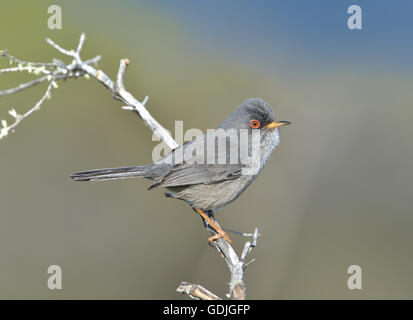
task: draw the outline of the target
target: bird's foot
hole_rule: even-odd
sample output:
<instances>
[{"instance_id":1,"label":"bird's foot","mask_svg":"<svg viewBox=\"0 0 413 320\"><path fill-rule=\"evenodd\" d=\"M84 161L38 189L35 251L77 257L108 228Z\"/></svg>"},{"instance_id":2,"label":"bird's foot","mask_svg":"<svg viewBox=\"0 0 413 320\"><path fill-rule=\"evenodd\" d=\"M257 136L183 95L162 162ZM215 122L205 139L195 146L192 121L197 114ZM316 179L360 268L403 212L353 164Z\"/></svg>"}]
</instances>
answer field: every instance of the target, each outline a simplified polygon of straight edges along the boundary
<instances>
[{"instance_id":1,"label":"bird's foot","mask_svg":"<svg viewBox=\"0 0 413 320\"><path fill-rule=\"evenodd\" d=\"M221 232L223 233L218 233L208 238L208 242L210 245L217 240L221 238L222 238L230 244L232 244L232 242L229 238L225 232Z\"/></svg>"}]
</instances>

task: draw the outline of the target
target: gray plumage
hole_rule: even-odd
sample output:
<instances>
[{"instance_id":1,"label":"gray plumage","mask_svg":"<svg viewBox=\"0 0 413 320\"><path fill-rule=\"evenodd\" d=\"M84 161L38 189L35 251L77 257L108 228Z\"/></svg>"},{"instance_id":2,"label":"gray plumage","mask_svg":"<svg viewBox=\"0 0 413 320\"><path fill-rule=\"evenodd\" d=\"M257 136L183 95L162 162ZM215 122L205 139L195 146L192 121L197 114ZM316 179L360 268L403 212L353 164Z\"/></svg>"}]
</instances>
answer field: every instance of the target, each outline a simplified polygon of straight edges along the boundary
<instances>
[{"instance_id":1,"label":"gray plumage","mask_svg":"<svg viewBox=\"0 0 413 320\"><path fill-rule=\"evenodd\" d=\"M230 155L229 149L231 140L229 136L225 141L227 147L226 150L215 145L214 160L213 164L208 164L208 139L217 132L207 133L175 149L165 157L152 164L141 166L114 168L93 170L75 173L70 176L76 181L104 180L142 177L154 181L148 189L164 188L168 190L167 196L182 200L194 208L215 212L234 200L256 179L268 160L272 152L279 142L278 128L270 129L264 128L275 121L274 115L271 108L264 100L256 98L247 100L217 127L225 131L234 130L239 133L242 128L248 135L248 148L244 152L252 153L252 135L251 120L258 120L260 124L259 170L254 174L243 174L243 169L247 168L249 163L243 163L239 160L243 153L240 148L241 139L236 147L238 148L238 159L234 162ZM218 164L217 159L224 159L223 163ZM282 126L289 122L282 122Z\"/></svg>"}]
</instances>

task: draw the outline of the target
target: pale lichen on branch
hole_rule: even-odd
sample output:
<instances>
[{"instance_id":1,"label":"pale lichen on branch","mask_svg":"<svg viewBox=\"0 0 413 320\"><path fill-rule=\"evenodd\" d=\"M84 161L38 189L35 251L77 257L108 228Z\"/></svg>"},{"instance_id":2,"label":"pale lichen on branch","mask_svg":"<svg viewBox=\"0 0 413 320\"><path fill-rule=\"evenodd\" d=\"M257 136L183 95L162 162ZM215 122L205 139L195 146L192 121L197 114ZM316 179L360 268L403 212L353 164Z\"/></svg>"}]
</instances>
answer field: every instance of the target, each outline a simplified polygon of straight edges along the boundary
<instances>
[{"instance_id":1,"label":"pale lichen on branch","mask_svg":"<svg viewBox=\"0 0 413 320\"><path fill-rule=\"evenodd\" d=\"M13 123L9 126L6 119L1 120L0 139L4 138L18 126L22 121L28 117L35 111L39 110L41 105L45 102L46 99L50 98L52 89L58 88L57 81L64 79L75 78L88 75L82 69L78 68L78 63L89 65L98 62L101 56L82 62L80 59L79 53L84 41L84 35L82 35L78 48L80 50L76 52L78 58L79 59L66 66L63 62L56 60L48 63L38 62L30 62L21 60L11 55L5 50L0 50L0 56L9 60L10 64L17 64L17 66L3 69L0 69L0 74L15 72L27 72L34 75L44 75L28 82L20 84L16 87L0 91L0 97L13 94L45 82L49 83L45 92L39 101L32 106L27 112L20 114L14 109L9 110L9 114L13 119Z\"/></svg>"}]
</instances>

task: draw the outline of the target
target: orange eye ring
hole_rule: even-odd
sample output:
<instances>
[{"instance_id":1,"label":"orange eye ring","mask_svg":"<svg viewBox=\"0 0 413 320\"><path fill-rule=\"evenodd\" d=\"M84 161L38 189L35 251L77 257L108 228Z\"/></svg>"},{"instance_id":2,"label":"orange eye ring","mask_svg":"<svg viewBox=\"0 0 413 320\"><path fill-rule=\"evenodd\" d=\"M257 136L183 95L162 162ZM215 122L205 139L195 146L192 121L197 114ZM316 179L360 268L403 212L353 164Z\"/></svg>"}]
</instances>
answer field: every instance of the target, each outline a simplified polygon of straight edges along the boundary
<instances>
[{"instance_id":1,"label":"orange eye ring","mask_svg":"<svg viewBox=\"0 0 413 320\"><path fill-rule=\"evenodd\" d=\"M260 121L254 119L250 121L250 127L253 129L257 129L259 128L261 124L260 125Z\"/></svg>"}]
</instances>

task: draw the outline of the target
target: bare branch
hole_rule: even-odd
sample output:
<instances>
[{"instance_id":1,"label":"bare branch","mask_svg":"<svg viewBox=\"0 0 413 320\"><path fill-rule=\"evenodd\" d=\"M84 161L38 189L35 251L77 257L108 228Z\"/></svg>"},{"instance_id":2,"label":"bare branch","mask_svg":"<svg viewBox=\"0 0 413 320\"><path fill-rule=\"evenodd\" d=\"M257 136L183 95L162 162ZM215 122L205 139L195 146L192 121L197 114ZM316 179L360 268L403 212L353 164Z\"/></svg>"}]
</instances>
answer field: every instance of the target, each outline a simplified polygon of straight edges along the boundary
<instances>
[{"instance_id":1,"label":"bare branch","mask_svg":"<svg viewBox=\"0 0 413 320\"><path fill-rule=\"evenodd\" d=\"M190 297L194 299L201 300L223 300L217 296L206 289L200 285L196 284L190 284L186 282L182 282L178 288L177 287L177 292L184 294L186 294Z\"/></svg>"},{"instance_id":2,"label":"bare branch","mask_svg":"<svg viewBox=\"0 0 413 320\"><path fill-rule=\"evenodd\" d=\"M128 59L121 59L116 83L118 91L119 90L125 90L124 83L124 79L127 67L129 64L130 63Z\"/></svg>"},{"instance_id":3,"label":"bare branch","mask_svg":"<svg viewBox=\"0 0 413 320\"><path fill-rule=\"evenodd\" d=\"M231 279L229 285L229 296L231 299L242 300L246 299L246 286L244 280L244 271L247 265L253 261L246 263L245 260L247 256L251 251L252 248L256 246L258 236L260 235L256 227L252 237L252 242L247 241L245 244L240 259L237 255L234 250L225 240L221 238L214 242L213 244L217 250L217 251L221 253L227 263L228 268L231 273Z\"/></svg>"},{"instance_id":4,"label":"bare branch","mask_svg":"<svg viewBox=\"0 0 413 320\"><path fill-rule=\"evenodd\" d=\"M253 260L248 263L244 262L247 256L255 245L257 241L259 235L257 227L252 235L252 242L248 241L245 244L240 259L235 251L229 243L222 238L220 238L212 243L212 244L225 260L228 268L231 274L231 279L229 285L229 293L227 296L235 300L245 300L246 296L246 287L244 279L244 273L246 266L254 260ZM198 285L191 284L191 288ZM178 291L180 292L189 294L185 291ZM202 299L199 295L197 298Z\"/></svg>"},{"instance_id":5,"label":"bare branch","mask_svg":"<svg viewBox=\"0 0 413 320\"><path fill-rule=\"evenodd\" d=\"M178 145L171 136L167 130L163 127L153 118L145 107L144 104L139 101L124 88L124 77L129 60L127 59L122 59L121 61L116 84L101 70L97 70L89 64L82 62L78 53L72 50L68 50L64 49L50 39L46 39L47 42L60 52L64 54L75 58L76 62L76 67L97 80L112 91L113 97L121 101L131 108L132 111L137 114L152 131L171 149L175 149ZM82 34L78 48L83 46L85 36Z\"/></svg>"},{"instance_id":6,"label":"bare branch","mask_svg":"<svg viewBox=\"0 0 413 320\"><path fill-rule=\"evenodd\" d=\"M76 52L72 50L68 50L64 49L57 44L52 40L50 38L46 38L46 42L48 43L58 51L65 55L69 56L74 57L76 56Z\"/></svg>"},{"instance_id":7,"label":"bare branch","mask_svg":"<svg viewBox=\"0 0 413 320\"><path fill-rule=\"evenodd\" d=\"M259 237L258 228L255 228L254 232L252 235L253 239L252 243L250 242L246 242L242 253L240 259L245 262L246 257L252 249L252 248L256 246L258 235Z\"/></svg>"},{"instance_id":8,"label":"bare branch","mask_svg":"<svg viewBox=\"0 0 413 320\"><path fill-rule=\"evenodd\" d=\"M46 74L50 74L50 71L49 71L43 67L41 68L36 68L29 64L26 66L19 64L19 66L17 67L2 69L0 69L0 74L3 73L18 72L27 71L28 73L37 72L34 74L39 74L41 73Z\"/></svg>"},{"instance_id":9,"label":"bare branch","mask_svg":"<svg viewBox=\"0 0 413 320\"><path fill-rule=\"evenodd\" d=\"M96 65L98 61L100 61L102 57L99 55L91 59L84 61L84 64L90 65L92 64Z\"/></svg>"},{"instance_id":10,"label":"bare branch","mask_svg":"<svg viewBox=\"0 0 413 320\"><path fill-rule=\"evenodd\" d=\"M1 120L0 139L5 137L17 127L20 123L34 112L39 109L46 99L50 96L51 88L57 88L57 81L61 79L75 78L82 76L87 76L83 70L79 69L77 63L80 59L78 52L75 53L75 61L68 65L65 65L62 61L55 60L51 63L29 62L18 59L7 52L7 50L0 51L0 56L9 59L10 63L18 63L17 67L8 68L0 70L0 73L19 72L26 71L35 75L44 74L46 75L12 88L0 91L0 97L3 96L13 94L47 81L50 83L45 93L37 103L24 114L20 114L14 109L10 110L9 113L14 119L13 125L8 125L6 120ZM94 63L100 60L100 55L94 58L81 63L86 65ZM85 35L82 35L78 47L79 52L82 47L85 39ZM56 47L66 52L66 51L50 40L48 42L52 44Z\"/></svg>"},{"instance_id":11,"label":"bare branch","mask_svg":"<svg viewBox=\"0 0 413 320\"><path fill-rule=\"evenodd\" d=\"M60 66L58 64L54 62L50 63L36 62L29 62L18 59L15 57L9 54L7 50L0 50L0 57L4 57L9 59L10 60L10 64L15 63L17 63L23 65L30 65L34 67L42 66L47 67L56 67Z\"/></svg>"},{"instance_id":12,"label":"bare branch","mask_svg":"<svg viewBox=\"0 0 413 320\"><path fill-rule=\"evenodd\" d=\"M82 70L97 80L112 91L114 97L124 103L129 107L128 109L136 113L153 132L170 148L174 149L179 146L171 136L168 131L155 120L144 106L144 104L139 101L130 93L126 89L122 88L127 62L126 64L127 59L123 59L123 63L121 62L120 70L118 73L118 78L120 82L120 88L101 70L97 70L91 66L83 63L77 67Z\"/></svg>"},{"instance_id":13,"label":"bare branch","mask_svg":"<svg viewBox=\"0 0 413 320\"><path fill-rule=\"evenodd\" d=\"M16 87L0 91L0 97L3 96L16 93L23 90L41 83L47 81L49 77L48 76L44 76L37 79L30 81L26 83L21 84Z\"/></svg>"},{"instance_id":14,"label":"bare branch","mask_svg":"<svg viewBox=\"0 0 413 320\"><path fill-rule=\"evenodd\" d=\"M81 49L82 51L83 45L84 43L86 38L85 33L82 33L80 37L79 43L76 51L77 55L80 55Z\"/></svg>"},{"instance_id":15,"label":"bare branch","mask_svg":"<svg viewBox=\"0 0 413 320\"><path fill-rule=\"evenodd\" d=\"M57 85L55 81L51 81L46 91L39 101L23 115L19 115L14 109L10 110L9 112L15 119L14 123L7 127L7 123L4 119L2 122L3 127L0 130L0 140L8 135L9 132L14 130L21 122L29 116L35 111L39 110L41 105L43 104L46 99L50 99L51 98L50 94L53 87L57 88Z\"/></svg>"}]
</instances>

